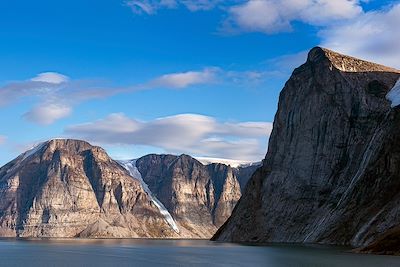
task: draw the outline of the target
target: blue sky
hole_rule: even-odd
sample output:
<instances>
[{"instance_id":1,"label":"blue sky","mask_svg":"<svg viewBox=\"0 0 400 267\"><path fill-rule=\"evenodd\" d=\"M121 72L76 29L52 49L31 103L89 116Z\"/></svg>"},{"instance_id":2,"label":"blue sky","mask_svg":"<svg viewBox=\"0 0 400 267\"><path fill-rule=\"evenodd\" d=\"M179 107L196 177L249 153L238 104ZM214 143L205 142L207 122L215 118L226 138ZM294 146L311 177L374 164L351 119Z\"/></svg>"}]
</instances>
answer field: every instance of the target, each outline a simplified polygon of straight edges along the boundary
<instances>
[{"instance_id":1,"label":"blue sky","mask_svg":"<svg viewBox=\"0 0 400 267\"><path fill-rule=\"evenodd\" d=\"M396 67L400 66L400 31L400 1L294 0L275 1L271 0L224 0L100 1L40 1L0 1L0 8L0 111L0 166L38 142L56 137L84 139L105 147L114 158L133 158L149 153L185 153L197 156L240 159L253 161L261 159L265 154L280 91L293 68L305 61L307 50L319 44L339 51Z\"/></svg>"}]
</instances>

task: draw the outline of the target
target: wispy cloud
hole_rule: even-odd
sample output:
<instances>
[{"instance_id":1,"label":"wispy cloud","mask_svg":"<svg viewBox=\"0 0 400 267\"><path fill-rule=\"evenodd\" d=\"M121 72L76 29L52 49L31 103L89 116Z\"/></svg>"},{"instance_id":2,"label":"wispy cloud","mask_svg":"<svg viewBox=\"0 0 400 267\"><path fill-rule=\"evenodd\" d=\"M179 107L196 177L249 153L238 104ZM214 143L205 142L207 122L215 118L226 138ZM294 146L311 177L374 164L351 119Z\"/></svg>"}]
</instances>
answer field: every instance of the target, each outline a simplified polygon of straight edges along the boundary
<instances>
[{"instance_id":1,"label":"wispy cloud","mask_svg":"<svg viewBox=\"0 0 400 267\"><path fill-rule=\"evenodd\" d=\"M0 107L15 103L22 99L30 97L37 103L21 116L26 120L30 122L42 125L48 125L71 115L75 106L90 100L105 98L119 94L128 94L143 90L162 89L183 89L195 86L214 85L231 83L232 84L250 86L261 82L265 82L268 78L279 75L279 72L273 71L236 71L226 70L216 67L208 67L201 70L194 70L164 74L154 78L146 82L117 87L115 86L104 86L102 82L91 80L74 80L62 74L54 72L50 72L42 73L28 80L11 82L0 88Z\"/></svg>"},{"instance_id":2,"label":"wispy cloud","mask_svg":"<svg viewBox=\"0 0 400 267\"><path fill-rule=\"evenodd\" d=\"M179 2L191 11L208 10L215 8L217 5L227 1L221 0L181 0Z\"/></svg>"},{"instance_id":3,"label":"wispy cloud","mask_svg":"<svg viewBox=\"0 0 400 267\"><path fill-rule=\"evenodd\" d=\"M174 9L182 6L193 12L201 10L209 10L214 8L220 3L227 2L222 0L128 0L124 3L131 8L133 12L137 14L141 14L146 13L144 14L152 15L156 13L160 9Z\"/></svg>"},{"instance_id":4,"label":"wispy cloud","mask_svg":"<svg viewBox=\"0 0 400 267\"><path fill-rule=\"evenodd\" d=\"M143 89L152 88L175 88L179 89L184 88L195 85L208 84L215 82L217 79L217 74L222 71L218 68L207 68L201 71L189 71L185 72L177 73L166 74L152 80L142 85Z\"/></svg>"},{"instance_id":5,"label":"wispy cloud","mask_svg":"<svg viewBox=\"0 0 400 267\"><path fill-rule=\"evenodd\" d=\"M185 153L198 156L216 157L246 160L259 160L263 158L266 150L267 138L272 129L272 123L266 122L219 122L214 118L206 116L194 114L183 114L160 118L150 121L141 121L128 117L121 113L117 113L100 120L83 124L70 126L65 131L66 136L82 138L101 144L128 145L143 145L156 147L162 149L168 153Z\"/></svg>"},{"instance_id":6,"label":"wispy cloud","mask_svg":"<svg viewBox=\"0 0 400 267\"><path fill-rule=\"evenodd\" d=\"M22 115L26 120L43 125L47 125L52 123L59 119L66 117L71 114L73 106L87 100L92 99L105 97L113 94L118 93L118 89L112 88L103 88L91 82L79 81L74 81L64 75L54 72L45 72L38 75L28 80L11 82L0 88L0 107L8 105L27 97L32 97L36 100L37 104L31 108L28 112Z\"/></svg>"},{"instance_id":7,"label":"wispy cloud","mask_svg":"<svg viewBox=\"0 0 400 267\"><path fill-rule=\"evenodd\" d=\"M400 68L400 8L400 4L396 4L386 7L382 10L367 12L353 19L340 24L330 26L320 32L320 37L322 38L321 45L343 53L359 57L394 67Z\"/></svg>"},{"instance_id":8,"label":"wispy cloud","mask_svg":"<svg viewBox=\"0 0 400 267\"><path fill-rule=\"evenodd\" d=\"M59 73L53 72L46 72L38 74L35 78L34 76L30 81L47 83L54 84L60 84L65 83L69 81L69 77L66 76Z\"/></svg>"},{"instance_id":9,"label":"wispy cloud","mask_svg":"<svg viewBox=\"0 0 400 267\"><path fill-rule=\"evenodd\" d=\"M69 116L72 112L72 106L65 105L58 103L54 103L50 102L48 103L44 102L34 107L29 111L22 116L29 121L42 125L48 125L53 123L58 120Z\"/></svg>"},{"instance_id":10,"label":"wispy cloud","mask_svg":"<svg viewBox=\"0 0 400 267\"><path fill-rule=\"evenodd\" d=\"M88 100L99 99L123 93L130 93L142 90L149 90L157 88L166 89L183 89L191 86L209 84L217 81L219 73L222 72L219 68L205 68L205 70L180 72L162 75L147 82L124 86L125 87L105 86L94 80L74 80L62 74L54 72L41 73L34 77L28 80L11 82L0 88L0 107L11 104L28 97L34 98L37 103L21 116L28 121L42 125L49 125L60 119L67 117L72 114L74 106Z\"/></svg>"}]
</instances>

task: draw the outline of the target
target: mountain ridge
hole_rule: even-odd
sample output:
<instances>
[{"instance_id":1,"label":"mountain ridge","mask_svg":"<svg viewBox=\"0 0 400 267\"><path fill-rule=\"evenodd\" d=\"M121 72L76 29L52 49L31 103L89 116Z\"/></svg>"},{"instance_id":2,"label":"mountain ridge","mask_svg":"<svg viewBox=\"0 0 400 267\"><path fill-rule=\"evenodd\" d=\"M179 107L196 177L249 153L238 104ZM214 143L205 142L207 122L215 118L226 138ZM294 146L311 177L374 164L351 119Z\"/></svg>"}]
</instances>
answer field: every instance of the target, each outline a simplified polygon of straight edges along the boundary
<instances>
[{"instance_id":1,"label":"mountain ridge","mask_svg":"<svg viewBox=\"0 0 400 267\"><path fill-rule=\"evenodd\" d=\"M119 238L123 237L148 238L210 238L217 229L212 220L197 225L196 219L189 221L176 220L149 188L136 167L136 160L126 161L116 161L109 157L107 153L103 148L91 145L85 141L73 139L53 139L38 144L20 155L0 168L0 236L37 237L82 237L99 238L108 237ZM209 168L188 155L176 156L199 166L205 170ZM198 218L209 215L209 211L200 209L200 202L191 208L198 213ZM189 198L196 197L192 192L200 192L207 188L199 188L194 191L187 191ZM180 176L184 180L192 180L191 174L187 172L186 176ZM186 210L179 214L185 218ZM179 170L183 171L186 166L182 165ZM175 158L171 154L164 157ZM215 177L207 176L210 181ZM162 179L174 179L165 176ZM234 176L232 180L239 184ZM165 192L168 196L174 192ZM240 195L240 189L238 185L237 190Z\"/></svg>"}]
</instances>

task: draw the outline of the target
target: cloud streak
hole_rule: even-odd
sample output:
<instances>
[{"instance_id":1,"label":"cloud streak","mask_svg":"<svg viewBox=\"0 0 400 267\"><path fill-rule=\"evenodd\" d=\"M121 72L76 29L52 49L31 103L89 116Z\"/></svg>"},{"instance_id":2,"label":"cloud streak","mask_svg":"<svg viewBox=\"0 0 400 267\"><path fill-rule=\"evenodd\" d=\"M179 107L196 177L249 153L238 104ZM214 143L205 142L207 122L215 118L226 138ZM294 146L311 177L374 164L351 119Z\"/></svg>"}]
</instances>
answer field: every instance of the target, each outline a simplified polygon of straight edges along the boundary
<instances>
[{"instance_id":1,"label":"cloud streak","mask_svg":"<svg viewBox=\"0 0 400 267\"><path fill-rule=\"evenodd\" d=\"M207 68L201 71L192 71L177 73L166 74L154 79L149 82L142 85L142 89L157 88L173 88L180 89L195 85L209 84L216 82L218 73L222 71L218 68Z\"/></svg>"},{"instance_id":2,"label":"cloud streak","mask_svg":"<svg viewBox=\"0 0 400 267\"><path fill-rule=\"evenodd\" d=\"M53 72L40 73L36 76L28 80L11 82L0 88L0 107L9 105L25 98L31 98L37 103L27 111L22 117L31 122L43 125L48 125L71 114L73 106L87 100L106 97L118 93L120 90L113 88L103 88L92 83L88 83L84 81L76 81L70 80L68 76Z\"/></svg>"},{"instance_id":3,"label":"cloud streak","mask_svg":"<svg viewBox=\"0 0 400 267\"><path fill-rule=\"evenodd\" d=\"M178 8L182 6L189 10L189 11L194 12L204 10L209 10L215 8L217 5L227 1L219 0L129 0L125 1L125 5L131 8L132 11L137 14L144 14L151 15L156 14L158 10L163 9L174 9Z\"/></svg>"},{"instance_id":4,"label":"cloud streak","mask_svg":"<svg viewBox=\"0 0 400 267\"><path fill-rule=\"evenodd\" d=\"M163 149L168 153L174 153L176 154L185 153L197 156L201 156L247 160L259 160L263 158L266 150L267 139L272 129L272 123L264 122L219 122L211 117L194 114L183 114L160 118L150 121L141 121L128 117L121 113L114 113L103 119L96 121L78 125L71 126L65 129L65 134L70 137L76 137L102 144L110 145L140 145L151 146Z\"/></svg>"},{"instance_id":5,"label":"cloud streak","mask_svg":"<svg viewBox=\"0 0 400 267\"><path fill-rule=\"evenodd\" d=\"M218 68L206 68L199 71L178 72L162 75L144 83L125 86L125 87L102 86L97 81L73 80L65 75L54 72L41 73L34 77L28 80L11 82L0 88L0 107L14 103L25 98L33 98L37 103L21 116L26 120L41 125L49 125L72 114L74 106L86 101L104 98L123 93L131 93L142 90L161 89L183 89L191 86L215 83L224 72Z\"/></svg>"}]
</instances>

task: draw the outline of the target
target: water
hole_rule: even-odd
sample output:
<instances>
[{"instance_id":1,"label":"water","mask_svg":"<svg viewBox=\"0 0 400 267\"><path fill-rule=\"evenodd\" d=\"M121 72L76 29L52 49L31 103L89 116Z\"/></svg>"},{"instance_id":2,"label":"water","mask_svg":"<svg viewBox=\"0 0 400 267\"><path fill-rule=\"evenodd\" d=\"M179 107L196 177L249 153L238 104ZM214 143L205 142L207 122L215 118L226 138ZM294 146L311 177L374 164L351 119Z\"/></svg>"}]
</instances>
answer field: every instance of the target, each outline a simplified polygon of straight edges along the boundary
<instances>
[{"instance_id":1,"label":"water","mask_svg":"<svg viewBox=\"0 0 400 267\"><path fill-rule=\"evenodd\" d=\"M202 240L170 240L106 239L100 240L82 239L46 240L36 239L0 239L0 266L55 266L59 267L68 266L138 266L142 267L151 266L244 266L249 267L256 266L305 266L309 267L316 266L338 266L342 267L349 266L355 267L360 266L366 267L371 266L400 266L400 257L388 256L364 255L348 253L345 249L310 246L284 245L254 246L247 246L234 244L218 243Z\"/></svg>"}]
</instances>

